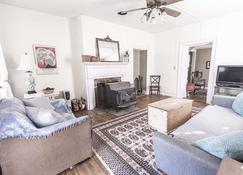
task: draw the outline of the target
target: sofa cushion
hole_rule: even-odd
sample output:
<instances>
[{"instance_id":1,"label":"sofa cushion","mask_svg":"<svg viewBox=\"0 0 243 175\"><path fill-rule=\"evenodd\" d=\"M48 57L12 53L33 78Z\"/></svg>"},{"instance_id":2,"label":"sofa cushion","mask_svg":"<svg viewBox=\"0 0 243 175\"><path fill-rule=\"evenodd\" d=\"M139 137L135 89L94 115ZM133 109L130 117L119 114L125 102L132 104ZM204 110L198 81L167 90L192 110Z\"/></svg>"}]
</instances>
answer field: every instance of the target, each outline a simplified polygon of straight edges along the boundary
<instances>
[{"instance_id":1,"label":"sofa cushion","mask_svg":"<svg viewBox=\"0 0 243 175\"><path fill-rule=\"evenodd\" d=\"M15 112L23 114L25 114L25 107L23 102L17 98L4 98L0 100L0 111L4 110L5 112L9 111L7 112Z\"/></svg>"},{"instance_id":2,"label":"sofa cushion","mask_svg":"<svg viewBox=\"0 0 243 175\"><path fill-rule=\"evenodd\" d=\"M239 161L243 161L243 130L239 131L235 131L224 135L211 137L200 140L199 140L192 145L195 146L219 158L223 159L223 157L227 156L231 158Z\"/></svg>"},{"instance_id":3,"label":"sofa cushion","mask_svg":"<svg viewBox=\"0 0 243 175\"><path fill-rule=\"evenodd\" d=\"M234 131L239 130L243 130L243 118L231 109L218 106L214 106L210 105L206 107L203 110L193 117L183 125L178 128L173 132L174 138L178 139L185 143L191 144L201 139L213 136L217 136L225 134Z\"/></svg>"},{"instance_id":4,"label":"sofa cushion","mask_svg":"<svg viewBox=\"0 0 243 175\"><path fill-rule=\"evenodd\" d=\"M27 115L36 126L40 128L48 126L65 121L66 119L65 117L52 110L43 108L30 107L26 107L26 111Z\"/></svg>"},{"instance_id":5,"label":"sofa cushion","mask_svg":"<svg viewBox=\"0 0 243 175\"><path fill-rule=\"evenodd\" d=\"M35 107L44 108L52 110L56 109L51 105L51 104L49 99L46 97L37 97L39 98L24 99L23 101L25 105L26 106Z\"/></svg>"},{"instance_id":6,"label":"sofa cushion","mask_svg":"<svg viewBox=\"0 0 243 175\"><path fill-rule=\"evenodd\" d=\"M240 115L243 116L243 92L238 95L237 96L234 101L232 107L233 111L234 111Z\"/></svg>"}]
</instances>

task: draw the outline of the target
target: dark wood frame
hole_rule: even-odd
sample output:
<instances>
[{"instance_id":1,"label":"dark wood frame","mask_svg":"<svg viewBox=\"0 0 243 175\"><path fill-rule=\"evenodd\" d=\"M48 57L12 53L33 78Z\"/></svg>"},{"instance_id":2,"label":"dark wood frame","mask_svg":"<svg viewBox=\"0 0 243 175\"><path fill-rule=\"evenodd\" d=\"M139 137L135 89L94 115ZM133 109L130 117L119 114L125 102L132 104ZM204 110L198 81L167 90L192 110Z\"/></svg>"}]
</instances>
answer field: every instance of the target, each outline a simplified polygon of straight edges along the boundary
<instances>
[{"instance_id":1,"label":"dark wood frame","mask_svg":"<svg viewBox=\"0 0 243 175\"><path fill-rule=\"evenodd\" d=\"M210 69L210 67L211 61L206 61L206 69Z\"/></svg>"},{"instance_id":2,"label":"dark wood frame","mask_svg":"<svg viewBox=\"0 0 243 175\"><path fill-rule=\"evenodd\" d=\"M96 38L96 48L98 60L101 62L121 62L120 54L120 50L119 41L115 41L113 40L108 36L105 38ZM103 41L107 42L116 43L118 48L118 53L119 61L101 61L100 58L99 44L98 43L99 41Z\"/></svg>"}]
</instances>

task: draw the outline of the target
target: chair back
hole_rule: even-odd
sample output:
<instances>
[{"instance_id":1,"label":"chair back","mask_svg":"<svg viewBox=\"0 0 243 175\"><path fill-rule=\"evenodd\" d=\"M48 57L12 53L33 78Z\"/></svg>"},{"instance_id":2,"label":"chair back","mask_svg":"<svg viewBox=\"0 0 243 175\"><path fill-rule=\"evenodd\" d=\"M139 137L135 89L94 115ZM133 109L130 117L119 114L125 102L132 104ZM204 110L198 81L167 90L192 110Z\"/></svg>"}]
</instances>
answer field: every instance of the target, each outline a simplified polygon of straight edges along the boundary
<instances>
[{"instance_id":1,"label":"chair back","mask_svg":"<svg viewBox=\"0 0 243 175\"><path fill-rule=\"evenodd\" d=\"M159 75L151 75L150 78L150 85L153 86L160 86L160 80L161 76Z\"/></svg>"}]
</instances>

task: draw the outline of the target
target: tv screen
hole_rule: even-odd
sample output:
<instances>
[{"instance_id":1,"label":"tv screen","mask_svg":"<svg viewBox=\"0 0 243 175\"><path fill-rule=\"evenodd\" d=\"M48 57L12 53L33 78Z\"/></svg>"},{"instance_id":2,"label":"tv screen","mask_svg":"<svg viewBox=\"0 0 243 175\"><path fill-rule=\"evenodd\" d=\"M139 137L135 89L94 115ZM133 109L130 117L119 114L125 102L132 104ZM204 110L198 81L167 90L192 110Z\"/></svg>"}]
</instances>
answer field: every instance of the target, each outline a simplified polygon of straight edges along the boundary
<instances>
[{"instance_id":1,"label":"tv screen","mask_svg":"<svg viewBox=\"0 0 243 175\"><path fill-rule=\"evenodd\" d=\"M220 66L218 67L217 82L215 82L219 85L230 85L239 86L243 86L243 66Z\"/></svg>"}]
</instances>

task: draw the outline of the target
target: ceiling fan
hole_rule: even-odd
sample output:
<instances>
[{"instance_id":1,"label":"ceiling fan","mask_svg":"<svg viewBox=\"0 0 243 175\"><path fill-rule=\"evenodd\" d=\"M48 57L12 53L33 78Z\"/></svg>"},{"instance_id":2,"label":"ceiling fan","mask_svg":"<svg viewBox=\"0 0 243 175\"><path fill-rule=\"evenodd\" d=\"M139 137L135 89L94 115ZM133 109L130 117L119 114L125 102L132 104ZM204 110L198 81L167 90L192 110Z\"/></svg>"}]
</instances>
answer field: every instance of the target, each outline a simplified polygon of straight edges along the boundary
<instances>
[{"instance_id":1,"label":"ceiling fan","mask_svg":"<svg viewBox=\"0 0 243 175\"><path fill-rule=\"evenodd\" d=\"M165 6L170 5L184 0L146 0L146 3L147 7L140 8L127 10L126 11L122 11L118 12L118 15L125 15L131 12L142 10L146 10L143 16L142 17L141 21L145 23L151 22L149 23L155 23L158 16L162 16L163 18L166 14L167 15L174 17L177 17L181 15L181 12L168 8Z\"/></svg>"}]
</instances>

